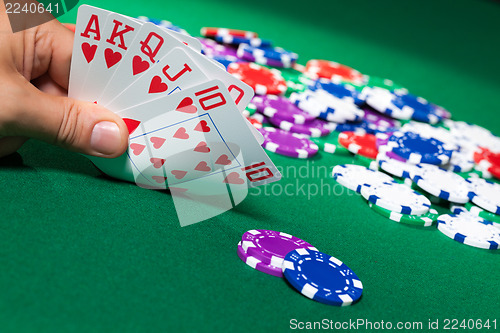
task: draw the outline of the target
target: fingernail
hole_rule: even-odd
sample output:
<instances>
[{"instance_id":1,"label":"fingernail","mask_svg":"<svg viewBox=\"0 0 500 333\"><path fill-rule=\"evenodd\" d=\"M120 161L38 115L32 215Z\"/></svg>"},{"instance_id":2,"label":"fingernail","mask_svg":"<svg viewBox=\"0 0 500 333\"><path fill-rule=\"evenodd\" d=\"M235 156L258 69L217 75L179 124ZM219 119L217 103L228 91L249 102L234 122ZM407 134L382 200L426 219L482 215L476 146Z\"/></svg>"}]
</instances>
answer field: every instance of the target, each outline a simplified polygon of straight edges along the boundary
<instances>
[{"instance_id":1,"label":"fingernail","mask_svg":"<svg viewBox=\"0 0 500 333\"><path fill-rule=\"evenodd\" d=\"M108 121L104 121L95 125L95 126L92 132L90 144L92 149L97 152L106 155L110 155L116 152L121 146L121 139L120 130L117 124Z\"/></svg>"}]
</instances>

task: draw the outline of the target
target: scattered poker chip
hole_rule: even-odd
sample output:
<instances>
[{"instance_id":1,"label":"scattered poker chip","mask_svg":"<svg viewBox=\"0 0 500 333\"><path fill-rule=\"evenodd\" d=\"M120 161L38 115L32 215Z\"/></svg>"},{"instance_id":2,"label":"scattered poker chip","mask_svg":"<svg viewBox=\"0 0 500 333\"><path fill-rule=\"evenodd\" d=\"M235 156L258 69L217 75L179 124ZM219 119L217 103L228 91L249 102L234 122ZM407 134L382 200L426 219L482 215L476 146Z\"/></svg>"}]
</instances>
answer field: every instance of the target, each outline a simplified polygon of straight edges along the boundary
<instances>
[{"instance_id":1,"label":"scattered poker chip","mask_svg":"<svg viewBox=\"0 0 500 333\"><path fill-rule=\"evenodd\" d=\"M239 258L249 266L255 269L264 273L278 277L283 277L282 271L280 267L275 267L275 266L263 263L262 261L250 255L243 249L241 241L237 245L237 253Z\"/></svg>"},{"instance_id":2,"label":"scattered poker chip","mask_svg":"<svg viewBox=\"0 0 500 333\"><path fill-rule=\"evenodd\" d=\"M427 192L437 197L456 203L462 204L468 202L469 200L468 194L470 189L469 184L464 178L455 173L444 170L434 165L426 164L418 164L412 170L410 176L413 182L417 184L421 188Z\"/></svg>"},{"instance_id":3,"label":"scattered poker chip","mask_svg":"<svg viewBox=\"0 0 500 333\"><path fill-rule=\"evenodd\" d=\"M282 49L284 48L259 45L251 45L247 44L240 44L238 48L238 56L245 60L267 65L275 67L280 67L291 68L298 58L298 54Z\"/></svg>"},{"instance_id":4,"label":"scattered poker chip","mask_svg":"<svg viewBox=\"0 0 500 333\"><path fill-rule=\"evenodd\" d=\"M336 165L333 169L332 176L338 183L351 190L361 193L361 189L364 184L371 184L373 185L379 183L389 182L393 181L393 178L384 173L368 169L367 167L351 164L346 164L344 165Z\"/></svg>"},{"instance_id":5,"label":"scattered poker chip","mask_svg":"<svg viewBox=\"0 0 500 333\"><path fill-rule=\"evenodd\" d=\"M490 212L495 214L500 215L500 185L496 183L479 178L471 178L473 177L467 179L470 185L470 191L468 195L471 201L478 206Z\"/></svg>"},{"instance_id":6,"label":"scattered poker chip","mask_svg":"<svg viewBox=\"0 0 500 333\"><path fill-rule=\"evenodd\" d=\"M425 226L423 227L431 226L438 220L439 214L436 210L431 208L428 212L422 215L411 215L394 212L373 204L369 202L369 207L379 214L393 221L405 224L420 226Z\"/></svg>"},{"instance_id":7,"label":"scattered poker chip","mask_svg":"<svg viewBox=\"0 0 500 333\"><path fill-rule=\"evenodd\" d=\"M456 141L452 135L450 131L440 127L436 127L429 124L413 121L404 124L400 129L401 132L411 132L416 133L425 138L433 138L447 144L451 146L455 149L459 148Z\"/></svg>"},{"instance_id":8,"label":"scattered poker chip","mask_svg":"<svg viewBox=\"0 0 500 333\"><path fill-rule=\"evenodd\" d=\"M210 39L202 38L198 38L202 45L202 49L204 54L212 58L217 57L226 57L227 59L231 59L235 61L239 60L236 48L229 46L220 44Z\"/></svg>"},{"instance_id":9,"label":"scattered poker chip","mask_svg":"<svg viewBox=\"0 0 500 333\"><path fill-rule=\"evenodd\" d=\"M412 132L395 132L389 137L387 145L388 149L413 164L424 163L439 165L447 163L450 159L454 148L440 141L433 138L426 138Z\"/></svg>"},{"instance_id":10,"label":"scattered poker chip","mask_svg":"<svg viewBox=\"0 0 500 333\"><path fill-rule=\"evenodd\" d=\"M363 118L364 113L360 108L353 104L333 96L330 94L321 90L313 91L308 90L302 93L292 93L290 99L296 106L314 116L321 119L338 123L344 123L350 121L359 121Z\"/></svg>"},{"instance_id":11,"label":"scattered poker chip","mask_svg":"<svg viewBox=\"0 0 500 333\"><path fill-rule=\"evenodd\" d=\"M319 119L315 119L306 123L302 124L295 124L291 122L284 120L280 119L278 115L273 117L269 118L270 123L278 127L283 130L299 134L304 134L313 137L320 137L325 136L331 133L333 129L330 123Z\"/></svg>"},{"instance_id":12,"label":"scattered poker chip","mask_svg":"<svg viewBox=\"0 0 500 333\"><path fill-rule=\"evenodd\" d=\"M282 95L287 89L286 82L281 76L279 70L269 69L253 63L233 63L228 66L228 72L253 88L256 94L261 95L271 94L274 95Z\"/></svg>"},{"instance_id":13,"label":"scattered poker chip","mask_svg":"<svg viewBox=\"0 0 500 333\"><path fill-rule=\"evenodd\" d=\"M261 122L254 118L246 117L246 118L255 128L260 129L264 126L263 125Z\"/></svg>"},{"instance_id":14,"label":"scattered poker chip","mask_svg":"<svg viewBox=\"0 0 500 333\"><path fill-rule=\"evenodd\" d=\"M329 79L335 82L345 81L349 82L358 83L363 83L363 75L356 70L350 67L332 61L322 60L313 59L308 61L305 68L305 74L314 79L324 78Z\"/></svg>"},{"instance_id":15,"label":"scattered poker chip","mask_svg":"<svg viewBox=\"0 0 500 333\"><path fill-rule=\"evenodd\" d=\"M338 143L338 133L332 133L327 136L323 137L311 137L310 140L317 144L320 149L325 152L331 154L347 156L352 156L348 149L344 147Z\"/></svg>"},{"instance_id":16,"label":"scattered poker chip","mask_svg":"<svg viewBox=\"0 0 500 333\"><path fill-rule=\"evenodd\" d=\"M309 298L322 303L339 306L347 306L353 304L361 298L363 287L362 283L354 272L346 265L341 261L336 258L321 252L304 249L297 249L290 252L286 255L282 266L283 274L287 281L297 290L303 295Z\"/></svg>"},{"instance_id":17,"label":"scattered poker chip","mask_svg":"<svg viewBox=\"0 0 500 333\"><path fill-rule=\"evenodd\" d=\"M378 152L375 135L366 133L348 132L343 132L339 134L339 143L348 149L351 153L356 154L367 157L372 159L376 159Z\"/></svg>"},{"instance_id":18,"label":"scattered poker chip","mask_svg":"<svg viewBox=\"0 0 500 333\"><path fill-rule=\"evenodd\" d=\"M399 213L411 215L422 215L428 212L431 205L431 202L423 195L413 190L406 185L395 182L388 182L380 184L380 183L372 185L366 183L361 190L361 195L367 200L377 206Z\"/></svg>"},{"instance_id":19,"label":"scattered poker chip","mask_svg":"<svg viewBox=\"0 0 500 333\"><path fill-rule=\"evenodd\" d=\"M279 96L273 95L268 95L266 96L255 96L252 101L258 111L269 117L275 117L281 120L287 121L296 124L302 124L313 121L315 117L300 109L287 99L287 98Z\"/></svg>"},{"instance_id":20,"label":"scattered poker chip","mask_svg":"<svg viewBox=\"0 0 500 333\"><path fill-rule=\"evenodd\" d=\"M266 40L258 38L250 38L233 36L229 35L224 35L226 36L217 36L213 37L215 41L225 44L234 45L232 46L251 45L257 47L269 47L273 44L270 40Z\"/></svg>"},{"instance_id":21,"label":"scattered poker chip","mask_svg":"<svg viewBox=\"0 0 500 333\"><path fill-rule=\"evenodd\" d=\"M488 221L480 217L468 212L463 212L459 214L449 214L438 216L438 230L442 232L443 234L456 241L467 245L479 248L495 250L499 248L500 240L500 229L496 228L491 221Z\"/></svg>"},{"instance_id":22,"label":"scattered poker chip","mask_svg":"<svg viewBox=\"0 0 500 333\"><path fill-rule=\"evenodd\" d=\"M212 27L204 27L202 28L201 29L201 35L205 37L226 36L230 36L246 38L256 38L258 37L257 33L250 31L241 30L235 29L222 28Z\"/></svg>"},{"instance_id":23,"label":"scattered poker chip","mask_svg":"<svg viewBox=\"0 0 500 333\"><path fill-rule=\"evenodd\" d=\"M244 251L249 255L261 260L262 263L276 267L282 267L283 261L286 255L291 251L301 248L305 248L317 251L317 249L307 242L292 235L286 233L260 229L258 230L249 230L242 235L241 245Z\"/></svg>"},{"instance_id":24,"label":"scattered poker chip","mask_svg":"<svg viewBox=\"0 0 500 333\"><path fill-rule=\"evenodd\" d=\"M254 102L253 104L253 99L246 107L244 111L243 110L243 115L247 117L253 116L255 113L257 109L257 108Z\"/></svg>"},{"instance_id":25,"label":"scattered poker chip","mask_svg":"<svg viewBox=\"0 0 500 333\"><path fill-rule=\"evenodd\" d=\"M466 150L454 150L449 162L443 165L442 167L447 170L458 173L467 172L471 171L475 165L473 158L473 152Z\"/></svg>"},{"instance_id":26,"label":"scattered poker chip","mask_svg":"<svg viewBox=\"0 0 500 333\"><path fill-rule=\"evenodd\" d=\"M311 80L308 78L301 72L296 69L292 67L293 68L281 68L279 69L283 78L285 79L288 88L286 93L289 95L293 92L302 92L306 90L308 85Z\"/></svg>"},{"instance_id":27,"label":"scattered poker chip","mask_svg":"<svg viewBox=\"0 0 500 333\"><path fill-rule=\"evenodd\" d=\"M313 91L320 89L325 91L338 98L349 101L349 102L360 105L364 102L359 93L353 85L340 83L336 83L329 80L323 79L319 79L317 80L311 81L308 88Z\"/></svg>"},{"instance_id":28,"label":"scattered poker chip","mask_svg":"<svg viewBox=\"0 0 500 333\"><path fill-rule=\"evenodd\" d=\"M259 130L264 138L263 147L267 150L281 155L298 158L308 158L313 156L318 153L319 148L316 144L303 135L292 133L282 130L269 127L265 127Z\"/></svg>"},{"instance_id":29,"label":"scattered poker chip","mask_svg":"<svg viewBox=\"0 0 500 333\"><path fill-rule=\"evenodd\" d=\"M500 224L500 215L495 214L487 211L469 202L465 204L465 209L466 209L471 213L484 219Z\"/></svg>"},{"instance_id":30,"label":"scattered poker chip","mask_svg":"<svg viewBox=\"0 0 500 333\"><path fill-rule=\"evenodd\" d=\"M438 115L433 112L433 107L428 101L421 97L411 94L407 92L402 93L395 90L393 101L392 99L392 104L401 109L405 107L413 109L412 119L415 120L427 123L434 124L438 123L441 119Z\"/></svg>"},{"instance_id":31,"label":"scattered poker chip","mask_svg":"<svg viewBox=\"0 0 500 333\"><path fill-rule=\"evenodd\" d=\"M369 123L364 119L358 122L352 122L340 123L342 124L331 122L334 131L341 132L358 132L356 133L364 132L372 134L378 133L376 127Z\"/></svg>"},{"instance_id":32,"label":"scattered poker chip","mask_svg":"<svg viewBox=\"0 0 500 333\"><path fill-rule=\"evenodd\" d=\"M365 114L365 119L370 123L375 125L378 129L387 131L391 130L395 130L401 126L400 122L392 118L375 111L369 107L365 106L363 110Z\"/></svg>"},{"instance_id":33,"label":"scattered poker chip","mask_svg":"<svg viewBox=\"0 0 500 333\"><path fill-rule=\"evenodd\" d=\"M447 119L443 122L450 130L451 134L457 139L461 139L465 142L468 142L480 147L486 148L495 153L500 152L500 138L494 135L488 130L480 126L474 124L470 124L462 121L455 121Z\"/></svg>"},{"instance_id":34,"label":"scattered poker chip","mask_svg":"<svg viewBox=\"0 0 500 333\"><path fill-rule=\"evenodd\" d=\"M479 150L473 153L473 160L477 165L477 169L483 171L490 173L493 176L498 179L500 179L500 153L492 153L489 149L485 148L479 148Z\"/></svg>"},{"instance_id":35,"label":"scattered poker chip","mask_svg":"<svg viewBox=\"0 0 500 333\"><path fill-rule=\"evenodd\" d=\"M395 106L392 102L394 98L394 94L390 91L386 89L376 87L372 88L367 87L361 91L366 103L372 108L381 113L397 119L403 120L407 120L411 119L413 113L413 109L409 107L405 107L401 108Z\"/></svg>"}]
</instances>

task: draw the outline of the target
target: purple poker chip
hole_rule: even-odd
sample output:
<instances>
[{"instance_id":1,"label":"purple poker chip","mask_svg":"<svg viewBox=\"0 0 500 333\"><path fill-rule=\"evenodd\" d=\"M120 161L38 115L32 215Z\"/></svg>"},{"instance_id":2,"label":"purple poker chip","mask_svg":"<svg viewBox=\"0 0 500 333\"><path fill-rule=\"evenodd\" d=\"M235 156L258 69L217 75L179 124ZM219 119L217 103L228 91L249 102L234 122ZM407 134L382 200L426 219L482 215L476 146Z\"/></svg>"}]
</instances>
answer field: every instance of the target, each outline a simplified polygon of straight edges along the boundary
<instances>
[{"instance_id":1,"label":"purple poker chip","mask_svg":"<svg viewBox=\"0 0 500 333\"><path fill-rule=\"evenodd\" d=\"M210 39L203 38L199 38L202 45L203 53L208 56L213 57L219 56L220 57L228 57L232 59L240 59L237 54L237 49L233 47L225 45L220 44Z\"/></svg>"},{"instance_id":2,"label":"purple poker chip","mask_svg":"<svg viewBox=\"0 0 500 333\"><path fill-rule=\"evenodd\" d=\"M241 242L241 246L248 256L252 256L260 260L262 263L276 267L282 267L283 260L288 253L299 248L305 248L317 251L312 245L305 241L289 234L270 230L260 230L250 230L244 233Z\"/></svg>"},{"instance_id":3,"label":"purple poker chip","mask_svg":"<svg viewBox=\"0 0 500 333\"><path fill-rule=\"evenodd\" d=\"M313 137L318 137L325 136L329 134L333 131L334 127L331 123L318 119L313 120L304 124L296 124L279 118L278 113L274 117L268 118L271 124L278 127L283 130L299 134L304 134Z\"/></svg>"},{"instance_id":4,"label":"purple poker chip","mask_svg":"<svg viewBox=\"0 0 500 333\"><path fill-rule=\"evenodd\" d=\"M303 124L311 121L315 119L315 117L306 112L303 111L293 104L290 100L285 97L273 95L265 95L263 96L255 96L252 101L256 107L257 111L269 117L276 117L283 120L296 124Z\"/></svg>"},{"instance_id":5,"label":"purple poker chip","mask_svg":"<svg viewBox=\"0 0 500 333\"><path fill-rule=\"evenodd\" d=\"M364 107L363 110L365 114L364 118L370 123L374 124L378 127L387 129L388 128L397 128L401 126L400 122L392 118L375 111L374 112L372 108Z\"/></svg>"},{"instance_id":6,"label":"purple poker chip","mask_svg":"<svg viewBox=\"0 0 500 333\"><path fill-rule=\"evenodd\" d=\"M264 273L275 276L279 277L283 277L281 266L278 267L264 263L260 260L248 254L243 248L239 241L237 252L239 258L248 265L253 268Z\"/></svg>"},{"instance_id":7,"label":"purple poker chip","mask_svg":"<svg viewBox=\"0 0 500 333\"><path fill-rule=\"evenodd\" d=\"M281 155L298 158L308 158L317 154L319 149L317 145L310 140L304 135L288 132L283 130L270 127L264 127L258 130L263 135L264 139L263 148L267 150Z\"/></svg>"}]
</instances>

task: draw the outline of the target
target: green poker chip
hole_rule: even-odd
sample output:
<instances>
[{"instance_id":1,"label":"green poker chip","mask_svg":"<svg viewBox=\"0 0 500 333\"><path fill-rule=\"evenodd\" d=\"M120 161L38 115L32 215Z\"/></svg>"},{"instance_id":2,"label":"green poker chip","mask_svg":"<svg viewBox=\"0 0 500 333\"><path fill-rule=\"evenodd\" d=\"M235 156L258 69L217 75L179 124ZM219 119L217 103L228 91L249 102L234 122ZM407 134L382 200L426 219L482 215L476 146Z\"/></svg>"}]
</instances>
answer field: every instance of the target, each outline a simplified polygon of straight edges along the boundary
<instances>
[{"instance_id":1,"label":"green poker chip","mask_svg":"<svg viewBox=\"0 0 500 333\"><path fill-rule=\"evenodd\" d=\"M491 222L500 223L500 215L495 214L487 211L469 202L468 202L464 205L467 210L473 214Z\"/></svg>"},{"instance_id":2,"label":"green poker chip","mask_svg":"<svg viewBox=\"0 0 500 333\"><path fill-rule=\"evenodd\" d=\"M338 133L333 132L327 136L321 137L311 137L310 140L317 144L320 149L321 150L327 153L338 155L349 156L353 155L344 147L338 142Z\"/></svg>"}]
</instances>

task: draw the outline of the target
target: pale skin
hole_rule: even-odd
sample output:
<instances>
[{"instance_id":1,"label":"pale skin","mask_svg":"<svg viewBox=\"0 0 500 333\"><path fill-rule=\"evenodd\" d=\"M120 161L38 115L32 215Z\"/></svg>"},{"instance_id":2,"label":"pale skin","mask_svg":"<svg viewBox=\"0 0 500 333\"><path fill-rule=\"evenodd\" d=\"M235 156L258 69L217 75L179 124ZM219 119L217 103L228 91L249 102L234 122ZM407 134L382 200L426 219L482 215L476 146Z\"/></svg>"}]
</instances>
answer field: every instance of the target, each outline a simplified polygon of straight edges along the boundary
<instances>
[{"instance_id":1,"label":"pale skin","mask_svg":"<svg viewBox=\"0 0 500 333\"><path fill-rule=\"evenodd\" d=\"M41 140L79 153L108 158L117 157L124 153L127 147L128 135L127 127L121 118L112 112L98 105L73 99L67 97L67 92L73 43L73 33L56 20L13 34L5 8L4 0L0 1L0 158L16 152L29 138Z\"/></svg>"}]
</instances>

